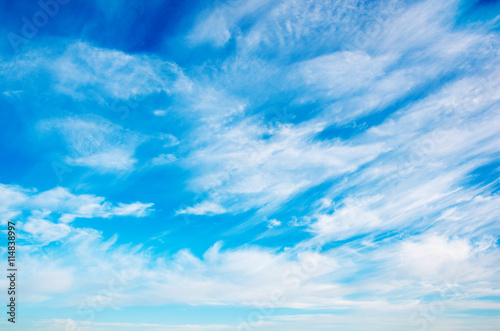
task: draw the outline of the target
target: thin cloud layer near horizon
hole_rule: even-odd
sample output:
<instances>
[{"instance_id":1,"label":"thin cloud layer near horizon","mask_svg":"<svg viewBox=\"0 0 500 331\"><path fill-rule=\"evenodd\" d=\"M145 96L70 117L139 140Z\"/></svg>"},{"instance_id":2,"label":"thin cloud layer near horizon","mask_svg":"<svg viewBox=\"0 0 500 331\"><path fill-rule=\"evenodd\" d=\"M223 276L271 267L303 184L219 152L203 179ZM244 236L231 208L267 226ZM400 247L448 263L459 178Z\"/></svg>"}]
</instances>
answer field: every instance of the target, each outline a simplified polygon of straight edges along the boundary
<instances>
[{"instance_id":1,"label":"thin cloud layer near horizon","mask_svg":"<svg viewBox=\"0 0 500 331\"><path fill-rule=\"evenodd\" d=\"M375 330L498 330L500 323L500 35L500 1L441 1L261 0L123 1L43 0L39 1L1 1L0 50L0 214L2 267L7 270L7 222L16 222L18 271L16 325L7 321L8 278L0 278L1 330L147 330L260 330L264 331Z\"/></svg>"}]
</instances>

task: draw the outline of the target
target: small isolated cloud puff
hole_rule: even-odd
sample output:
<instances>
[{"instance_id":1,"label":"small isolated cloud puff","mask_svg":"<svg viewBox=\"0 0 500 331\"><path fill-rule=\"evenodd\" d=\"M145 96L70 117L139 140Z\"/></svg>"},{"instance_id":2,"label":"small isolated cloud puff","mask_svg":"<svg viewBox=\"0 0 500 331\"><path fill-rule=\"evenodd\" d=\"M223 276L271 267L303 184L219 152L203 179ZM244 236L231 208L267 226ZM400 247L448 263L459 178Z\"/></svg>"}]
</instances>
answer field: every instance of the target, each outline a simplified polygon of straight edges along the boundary
<instances>
[{"instance_id":1,"label":"small isolated cloud puff","mask_svg":"<svg viewBox=\"0 0 500 331\"><path fill-rule=\"evenodd\" d=\"M153 203L146 203L137 202L129 204L118 203L118 207L114 207L112 210L112 214L119 216L125 216L144 217L149 215L152 211L151 207L153 206Z\"/></svg>"},{"instance_id":2,"label":"small isolated cloud puff","mask_svg":"<svg viewBox=\"0 0 500 331\"><path fill-rule=\"evenodd\" d=\"M196 205L192 207L188 207L184 209L177 211L176 214L182 214L203 215L213 215L222 214L227 212L228 211L217 203L208 201L204 201L204 202L197 204Z\"/></svg>"},{"instance_id":3,"label":"small isolated cloud puff","mask_svg":"<svg viewBox=\"0 0 500 331\"><path fill-rule=\"evenodd\" d=\"M153 113L155 116L165 116L167 112L165 111L167 110L154 110Z\"/></svg>"},{"instance_id":4,"label":"small isolated cloud puff","mask_svg":"<svg viewBox=\"0 0 500 331\"><path fill-rule=\"evenodd\" d=\"M177 161L177 157L175 155L171 154L162 154L156 157L151 160L151 165L154 166L159 166L169 164L174 162Z\"/></svg>"},{"instance_id":5,"label":"small isolated cloud puff","mask_svg":"<svg viewBox=\"0 0 500 331\"><path fill-rule=\"evenodd\" d=\"M280 226L282 224L281 221L280 221L276 219L271 219L266 222L268 223L267 226L268 228L272 228Z\"/></svg>"},{"instance_id":6,"label":"small isolated cloud puff","mask_svg":"<svg viewBox=\"0 0 500 331\"><path fill-rule=\"evenodd\" d=\"M179 144L179 141L174 135L170 134L161 133L158 139L162 141L163 141L163 147L171 147L175 146Z\"/></svg>"},{"instance_id":7,"label":"small isolated cloud puff","mask_svg":"<svg viewBox=\"0 0 500 331\"><path fill-rule=\"evenodd\" d=\"M74 158L67 157L65 160L66 164L72 165L88 167L98 169L103 172L114 171L123 171L127 170L132 169L137 160L133 158L130 152L117 149L108 152L96 154L91 155L82 157Z\"/></svg>"}]
</instances>

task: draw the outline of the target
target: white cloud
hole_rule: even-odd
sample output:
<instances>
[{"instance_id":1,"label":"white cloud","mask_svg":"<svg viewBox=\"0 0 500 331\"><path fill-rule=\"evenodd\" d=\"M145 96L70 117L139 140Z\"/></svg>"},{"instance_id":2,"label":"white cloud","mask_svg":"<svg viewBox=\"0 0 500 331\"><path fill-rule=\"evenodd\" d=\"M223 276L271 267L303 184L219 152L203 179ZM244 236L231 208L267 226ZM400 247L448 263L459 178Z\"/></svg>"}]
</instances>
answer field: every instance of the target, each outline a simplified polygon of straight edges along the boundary
<instances>
[{"instance_id":1,"label":"white cloud","mask_svg":"<svg viewBox=\"0 0 500 331\"><path fill-rule=\"evenodd\" d=\"M182 214L203 215L213 215L222 214L227 212L227 210L218 204L213 202L207 201L205 201L196 205L192 207L187 207L178 211L177 210L177 214Z\"/></svg>"},{"instance_id":2,"label":"white cloud","mask_svg":"<svg viewBox=\"0 0 500 331\"><path fill-rule=\"evenodd\" d=\"M76 218L89 218L102 217L107 218L113 216L129 216L142 217L146 216L152 211L151 206L154 204L148 203L148 204L137 202L129 204L119 203L117 207L113 207L110 202L105 201L105 198L92 195L75 195L71 193L66 189L59 187L51 190L46 191L34 196L30 205L34 208L38 208L42 210L47 210L54 212L61 213L60 221L69 222Z\"/></svg>"},{"instance_id":3,"label":"white cloud","mask_svg":"<svg viewBox=\"0 0 500 331\"><path fill-rule=\"evenodd\" d=\"M28 220L22 227L22 229L30 234L38 241L44 243L48 243L54 241L58 241L68 236L71 232L71 227L65 224L61 223L56 223L32 216Z\"/></svg>"},{"instance_id":4,"label":"white cloud","mask_svg":"<svg viewBox=\"0 0 500 331\"><path fill-rule=\"evenodd\" d=\"M175 146L179 144L179 141L174 135L170 134L166 134L162 133L158 138L160 140L164 142L163 145L163 147L171 147Z\"/></svg>"},{"instance_id":5,"label":"white cloud","mask_svg":"<svg viewBox=\"0 0 500 331\"><path fill-rule=\"evenodd\" d=\"M320 214L317 218L317 221L310 226L311 231L322 237L339 240L346 239L356 234L368 233L382 225L383 220L377 215L376 211L370 210L369 206L378 202L383 198L380 196L376 196L364 201L361 199L354 200L348 199L345 200L345 205L341 207L331 215Z\"/></svg>"},{"instance_id":6,"label":"white cloud","mask_svg":"<svg viewBox=\"0 0 500 331\"><path fill-rule=\"evenodd\" d=\"M384 331L397 326L402 330L410 330L426 326L432 326L432 330L441 331L449 330L452 324L454 330L465 331L475 328L483 330L494 330L499 321L498 317L490 316L483 316L481 320L471 319L468 315L457 317L444 313L437 316L427 315L429 317L434 317L433 321L422 324L422 320L417 319L412 325L409 321L409 316L416 311L430 309L426 306L410 305L402 307L388 307L380 303L387 311L382 311L375 306L372 311L367 310L354 313L343 312L342 314L335 313L291 314L286 315L276 314L272 311L257 309L241 320L240 324L234 323L211 325L196 325L192 324L182 325L139 323L112 323L77 321L69 319L55 319L37 323L41 330L60 331L66 331L69 326L83 331L98 327L105 331L117 331L125 329L156 330L189 331L217 330L248 330L277 331L281 330L300 331L313 328L317 330L328 330L336 327L345 330L359 330L359 327L376 331ZM357 326L352 325L355 320ZM391 309L393 313L386 312ZM394 314L396 310L398 314Z\"/></svg>"},{"instance_id":7,"label":"white cloud","mask_svg":"<svg viewBox=\"0 0 500 331\"><path fill-rule=\"evenodd\" d=\"M60 220L64 222L69 222L78 217L88 218L97 217L104 217L108 215L108 210L110 206L109 202L105 202L104 198L91 195L74 195L66 189L61 187L57 187L55 188L32 196L28 206L36 210L46 210L52 212L57 212L62 214Z\"/></svg>"},{"instance_id":8,"label":"white cloud","mask_svg":"<svg viewBox=\"0 0 500 331\"><path fill-rule=\"evenodd\" d=\"M151 264L146 252L123 246L109 245L92 236L84 242L73 241L76 246L67 246L65 251L54 252L58 258L70 263L70 259L78 258L78 276L85 280L75 286L78 294L62 300L61 304L70 303L74 300L82 300L82 290L86 288L85 293L91 296L101 295L100 283L105 288L111 279L124 276L123 285L105 305L115 307L145 304L147 299L149 303L156 305L169 303L210 304L258 305L269 301L271 292L281 291L283 294L278 305L288 307L301 307L316 306L313 297L323 297L323 300L330 301L324 295L324 290L332 287L321 283L320 277L332 272L339 267L332 258L322 254L306 252L293 256L282 253L277 254L254 247L221 251L221 244L216 244L206 252L202 258L197 257L187 250L182 250L167 259L161 258ZM92 257L99 250L103 257L97 264ZM309 299L303 297L304 293L309 293Z\"/></svg>"},{"instance_id":9,"label":"white cloud","mask_svg":"<svg viewBox=\"0 0 500 331\"><path fill-rule=\"evenodd\" d=\"M155 116L164 116L166 115L166 111L164 110L154 110L153 113Z\"/></svg>"},{"instance_id":10,"label":"white cloud","mask_svg":"<svg viewBox=\"0 0 500 331\"><path fill-rule=\"evenodd\" d=\"M169 164L174 162L177 161L177 157L175 155L171 154L162 154L156 157L151 160L151 164L154 166L159 166Z\"/></svg>"},{"instance_id":11,"label":"white cloud","mask_svg":"<svg viewBox=\"0 0 500 331\"><path fill-rule=\"evenodd\" d=\"M23 81L43 72L51 74L51 79L45 82L51 90L57 94L69 95L77 101L85 101L90 100L99 106L103 106L122 117L127 116L129 111L138 107L138 102L150 96L161 94L183 93L190 90L191 83L176 64L153 56L143 55L130 55L117 50L95 47L85 42L77 41L70 43L54 41L51 48L33 47L28 51L19 53L14 60L5 60L0 62L0 70L14 86L18 82ZM28 95L33 92L26 88L24 92ZM30 87L36 90L39 86L34 85Z\"/></svg>"},{"instance_id":12,"label":"white cloud","mask_svg":"<svg viewBox=\"0 0 500 331\"><path fill-rule=\"evenodd\" d=\"M447 240L446 238L435 236L428 236L419 241L407 241L403 243L400 252L401 265L413 276L436 282L440 278L450 279L452 275L457 273L457 271L465 269L465 263L471 256L472 252L472 248L467 240L463 239Z\"/></svg>"},{"instance_id":13,"label":"white cloud","mask_svg":"<svg viewBox=\"0 0 500 331\"><path fill-rule=\"evenodd\" d=\"M148 216L152 209L153 203L143 204L145 203L136 202L129 204L118 203L118 207L114 207L112 210L112 214L119 216L126 216L143 217Z\"/></svg>"},{"instance_id":14,"label":"white cloud","mask_svg":"<svg viewBox=\"0 0 500 331\"><path fill-rule=\"evenodd\" d=\"M107 97L111 98L126 99L137 96L163 92L169 93L177 87L182 77L182 73L175 64L140 55L135 56L124 53L120 51L97 48L85 43L77 42L68 46L64 53L56 57L50 67L57 80L56 89L62 93L68 94L78 99L85 99L91 95L99 98L99 93L103 93Z\"/></svg>"},{"instance_id":15,"label":"white cloud","mask_svg":"<svg viewBox=\"0 0 500 331\"><path fill-rule=\"evenodd\" d=\"M20 187L0 184L0 193L9 193L9 198L2 200L4 204L0 206L0 212L9 217L19 216L24 212L29 212L28 220L20 227L34 239L42 243L48 243L52 241L58 241L66 237L71 233L72 228L66 224L77 218L109 218L115 216L147 217L153 210L152 203L135 202L130 204L120 203L116 206L107 201L103 197L87 194L76 195L64 188L60 187L41 192L27 190Z\"/></svg>"},{"instance_id":16,"label":"white cloud","mask_svg":"<svg viewBox=\"0 0 500 331\"><path fill-rule=\"evenodd\" d=\"M366 53L361 51L355 51L349 52L337 52L330 54L317 57L303 62L298 65L299 76L298 78L307 88L308 93L315 91L321 91L326 96L331 99L337 99L348 93L354 93L375 84L377 79L384 75L387 66L394 62L394 59L388 56L372 57Z\"/></svg>"},{"instance_id":17,"label":"white cloud","mask_svg":"<svg viewBox=\"0 0 500 331\"><path fill-rule=\"evenodd\" d=\"M238 212L254 208L265 208L271 210L298 193L331 178L354 171L360 166L372 160L387 149L383 144L346 144L340 141L315 141L315 137L323 128L324 124L313 121L295 126L284 126L270 129L260 122L250 119L229 127L220 128L219 133L215 136L200 132L202 148L196 147L185 161L186 166L202 169L202 175L192 181L192 186L195 191L210 192L212 201L218 203L228 210ZM264 134L271 136L263 139Z\"/></svg>"},{"instance_id":18,"label":"white cloud","mask_svg":"<svg viewBox=\"0 0 500 331\"><path fill-rule=\"evenodd\" d=\"M327 1L319 3L282 2L272 3L252 1L247 6L237 1L233 7L222 8L223 4L202 15L195 28L195 32L209 22L208 17L218 17L225 22L219 25L227 32L242 17L262 8L266 8L257 22L250 21L248 29L238 35L236 42L239 48L235 56L227 59L214 80L214 86L223 86L229 91L249 90L253 104L235 99L232 103L217 97L211 98L215 111L208 112L198 111L201 123L208 122L192 136L191 153L183 164L201 174L190 183L193 191L208 193L208 201L215 203L232 212L258 208L269 211L296 195L326 180L354 172L361 166L410 141L411 129L402 131L390 138L392 126L403 124L387 121L374 131L385 132L388 136L381 139L369 133L345 142L339 139L319 141L316 136L331 125L344 125L358 118L380 110L401 98L417 87L439 77L455 65L460 66L465 56L479 44L486 43L490 36L466 30L460 32L452 31L449 24L456 12L455 1L448 1L436 6L430 2L405 6L392 3L381 4L347 1L342 4ZM314 105L320 100L331 100L332 103L311 120L273 127L257 116L241 119L222 109L235 108L239 104L250 111L262 102L285 92L295 95L292 105ZM294 53L301 44L314 49L316 45L323 50L302 61L290 64L272 60L256 60L255 54L265 55ZM348 39L363 32L372 34L367 42L349 46ZM436 47L451 49L451 40L465 40L462 45L449 52L436 51ZM193 32L200 40L215 42L212 37ZM381 14L376 18L362 16L366 10ZM375 24L381 24L375 32L362 30ZM413 15L417 16L410 26L403 23ZM274 77L286 84L273 84L268 77ZM414 113L401 110L412 122ZM413 35L406 39L401 31L406 29ZM340 49L332 49L328 46L338 41ZM491 55L492 49L483 54L473 53L479 57ZM407 55L416 48L420 50L412 56ZM384 38L390 38L394 43L382 42ZM430 121L436 112L428 111ZM314 45L302 41L314 39ZM439 36L435 39L424 37L428 35Z\"/></svg>"},{"instance_id":19,"label":"white cloud","mask_svg":"<svg viewBox=\"0 0 500 331\"><path fill-rule=\"evenodd\" d=\"M23 286L26 292L20 294L25 302L33 302L37 303L49 300L55 295L64 295L74 289L76 281L81 281L76 273L76 267L61 264L66 262L58 259L54 261L45 255L31 256L23 256L19 261L24 270L23 279Z\"/></svg>"},{"instance_id":20,"label":"white cloud","mask_svg":"<svg viewBox=\"0 0 500 331\"><path fill-rule=\"evenodd\" d=\"M210 13L207 17L203 19L202 24L200 24L196 27L188 38L191 42L195 43L199 43L203 41L208 41L219 47L225 45L229 39L230 39L231 35L228 29L226 19L222 11L215 11Z\"/></svg>"},{"instance_id":21,"label":"white cloud","mask_svg":"<svg viewBox=\"0 0 500 331\"><path fill-rule=\"evenodd\" d=\"M366 131L355 138L351 142L385 143L391 149L366 168L346 176L346 180L334 187L317 202L316 222L309 227L311 231L328 240L339 240L362 234L407 227L418 227L416 221L424 217L429 221L438 213L451 208L461 212L461 225L470 224L469 235L483 226L490 226L495 221L484 213L484 218L471 216L477 213L471 211L479 207L478 197L491 196L488 187L464 187L472 170L495 161L495 155L499 150L499 137L497 128L500 122L497 111L499 96L495 89L500 83L496 75L481 79L474 75L449 84L425 98L391 115L385 122ZM465 234L459 227L451 224L442 225L431 223L442 231ZM338 201L337 205L324 205L324 199Z\"/></svg>"},{"instance_id":22,"label":"white cloud","mask_svg":"<svg viewBox=\"0 0 500 331\"><path fill-rule=\"evenodd\" d=\"M19 206L27 200L27 195L29 191L18 186L12 185L8 185L0 184L0 219L1 224L5 224L20 214Z\"/></svg>"},{"instance_id":23,"label":"white cloud","mask_svg":"<svg viewBox=\"0 0 500 331\"><path fill-rule=\"evenodd\" d=\"M486 309L499 309L498 304L483 297L499 295L498 205L497 178L484 185L468 183L475 168L495 162L499 151L498 72L493 72L487 90L480 87L482 75L498 65L497 37L470 25L456 29L457 1L397 3L398 10L389 12L378 32L360 45L348 43L374 21L365 14L367 9L384 16L395 3L349 2L322 1L236 2L235 8L202 14L188 38L193 44L210 43L220 48L234 38L237 54L228 58L215 73L204 74L205 68L194 68L199 81L187 79L177 66L151 57L95 48L81 43L73 44L50 65L58 91L78 99L127 98L173 92L183 99L171 111L182 113L194 127L182 137L189 154L178 162L195 174L189 188L208 197L203 202L181 209L176 214L214 215L258 209L258 220L266 219L270 228L282 225L279 220L263 218L278 210L290 199L330 180L335 183L323 194L315 193L318 202L288 224L305 227L314 237L298 243L278 243L276 250L247 246L224 250L218 242L201 257L183 249L168 258L147 247L116 245L116 237L104 242L94 230L68 227L73 218L125 216L144 217L152 211L150 203L113 204L98 196L73 194L61 188L38 193L13 186L0 186L0 215L8 219L29 208L31 215L20 229L39 241L60 241L64 249L28 252L36 258L58 261L47 273L55 279L61 274L60 288L56 280L44 289L30 288L31 301L49 300L59 295L57 302L80 303L85 293L93 299L106 297L101 292L118 273L128 277L123 289L111 293L110 307L172 304L249 306L269 303L275 290L283 292L275 307L342 310L342 314L267 318L262 329L295 330L349 325L354 320L384 330L407 323L411 313L420 309L448 282L463 292L463 301L449 304L455 310ZM66 162L111 172L133 169L135 150L142 137L103 120L71 118L44 122L41 127L59 130L71 151ZM317 137L332 125L358 125L349 122L380 110L381 124L354 133L351 139ZM264 115L269 101L288 99L291 107L305 106L288 119L269 124ZM428 83L433 94L416 102L407 92L423 90ZM150 163L159 165L174 161L174 154L160 152ZM165 149L180 143L174 136L161 135ZM431 328L444 330L452 321L446 315ZM21 57L19 63L23 70L41 65ZM163 117L166 113L155 105L148 114ZM395 105L393 110L384 107L407 96L411 98ZM493 328L499 321L491 318L481 324ZM308 251L319 242L324 249L319 253ZM254 22L252 14L260 10L264 19ZM244 17L247 27L241 31L236 24ZM321 244L340 240L330 249ZM29 275L37 279L39 265ZM115 326L88 324L88 328ZM455 329L475 327L463 323ZM434 87L447 80L440 91ZM458 68L458 81L451 75ZM287 63L298 57L302 62Z\"/></svg>"},{"instance_id":24,"label":"white cloud","mask_svg":"<svg viewBox=\"0 0 500 331\"><path fill-rule=\"evenodd\" d=\"M268 222L267 226L268 228L272 228L280 226L282 224L281 221L280 221L276 219L271 219L266 222Z\"/></svg>"},{"instance_id":25,"label":"white cloud","mask_svg":"<svg viewBox=\"0 0 500 331\"><path fill-rule=\"evenodd\" d=\"M158 258L150 256L147 250L126 245L117 245L114 238L103 242L96 233L80 231L80 235L75 235L61 247L42 259L55 259L59 270L66 270L65 279L69 274L74 287L71 293L56 299L61 305L70 304L94 297L104 296L99 303L104 307L112 307L182 303L194 305L229 305L279 308L284 307L306 309L323 308L343 310L353 315L370 312L389 313L398 320L425 305L414 300L431 293L447 284L473 284L484 277L484 272L500 257L497 249L490 244L471 245L467 240L430 236L385 245L377 249L355 246L329 250L321 253L297 250L278 252L250 246L223 250L220 241L211 247L202 257L197 257L187 250L181 250L171 256ZM52 290L32 291L32 298L54 297L62 290L57 287ZM444 270L443 277L433 279L438 283L417 285L413 281L415 276L427 280ZM120 282L111 290L108 285L111 280ZM377 273L370 272L373 262L377 262ZM425 263L428 257L435 258L435 263ZM34 280L38 274L35 268L32 275ZM462 288L459 293L464 297L466 289ZM103 256L99 261L94 260L96 255ZM79 262L78 267L72 263L76 258ZM346 299L354 294L359 299ZM363 273L363 277L351 277ZM460 268L465 263L469 268ZM32 252L34 258L39 252ZM379 300L382 294L386 300ZM487 286L476 290L486 290ZM347 278L350 282L342 284Z\"/></svg>"},{"instance_id":26,"label":"white cloud","mask_svg":"<svg viewBox=\"0 0 500 331\"><path fill-rule=\"evenodd\" d=\"M207 324L203 325L189 324L181 324L177 325L167 324L141 323L111 322L82 321L70 319L54 319L45 321L37 323L43 327L46 326L49 331L66 331L70 329L80 330L78 331L90 330L93 328L99 328L99 330L104 330L108 331L115 330L126 330L130 329L135 330L158 330L181 331L192 331L215 330L215 331L222 330L233 330L235 325Z\"/></svg>"},{"instance_id":27,"label":"white cloud","mask_svg":"<svg viewBox=\"0 0 500 331\"><path fill-rule=\"evenodd\" d=\"M125 171L133 169L134 165L137 160L133 157L136 147L146 138L134 132L127 130L100 117L94 117L84 118L72 117L60 119L45 120L39 123L39 128L43 131L48 131L55 130L62 136L66 143L70 153L65 160L67 164L89 167L96 169L102 172L117 171Z\"/></svg>"},{"instance_id":28,"label":"white cloud","mask_svg":"<svg viewBox=\"0 0 500 331\"><path fill-rule=\"evenodd\" d=\"M73 165L89 167L98 169L103 172L110 171L120 171L132 169L137 160L132 157L133 154L131 152L118 149L114 150L111 150L107 152L95 154L87 156L72 158L66 158L66 163Z\"/></svg>"},{"instance_id":29,"label":"white cloud","mask_svg":"<svg viewBox=\"0 0 500 331\"><path fill-rule=\"evenodd\" d=\"M271 2L268 0L255 0L249 1L231 0L229 1L222 1L216 4L215 8L210 8L200 14L194 27L187 37L188 42L195 45L205 43L209 43L216 47L223 47L231 38L233 33L237 26L238 21L257 12L263 13L263 9Z\"/></svg>"}]
</instances>

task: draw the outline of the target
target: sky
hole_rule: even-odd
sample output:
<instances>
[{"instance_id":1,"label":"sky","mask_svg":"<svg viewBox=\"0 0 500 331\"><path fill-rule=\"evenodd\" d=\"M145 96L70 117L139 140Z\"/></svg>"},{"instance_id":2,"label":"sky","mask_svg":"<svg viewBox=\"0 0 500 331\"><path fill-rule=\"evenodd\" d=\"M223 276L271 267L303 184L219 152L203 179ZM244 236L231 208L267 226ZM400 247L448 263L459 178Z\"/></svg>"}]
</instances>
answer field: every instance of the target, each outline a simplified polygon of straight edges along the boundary
<instances>
[{"instance_id":1,"label":"sky","mask_svg":"<svg viewBox=\"0 0 500 331\"><path fill-rule=\"evenodd\" d=\"M197 0L175 1L73 0L1 1L0 17L0 266L7 274L7 222L16 223L17 261L16 325L7 321L8 278L0 278L1 329L53 331L120 330L168 331L227 330L297 331L338 330L498 330L500 323L500 1L483 0L397 1L319 0Z\"/></svg>"}]
</instances>

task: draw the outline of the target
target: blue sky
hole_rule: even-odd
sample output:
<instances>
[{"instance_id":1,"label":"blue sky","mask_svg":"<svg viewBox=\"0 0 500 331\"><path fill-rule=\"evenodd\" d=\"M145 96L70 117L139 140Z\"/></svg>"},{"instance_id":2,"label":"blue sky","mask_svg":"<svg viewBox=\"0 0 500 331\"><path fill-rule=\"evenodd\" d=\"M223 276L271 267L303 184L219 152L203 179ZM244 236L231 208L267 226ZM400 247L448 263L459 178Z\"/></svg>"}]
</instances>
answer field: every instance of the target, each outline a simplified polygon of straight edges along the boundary
<instances>
[{"instance_id":1,"label":"blue sky","mask_svg":"<svg viewBox=\"0 0 500 331\"><path fill-rule=\"evenodd\" d=\"M174 1L43 1L1 1L0 52L0 221L4 235L8 220L17 222L19 267L18 322L12 327L3 315L0 328L23 330L431 330L497 330L500 323L500 195L500 72L499 1L270 1L266 0ZM6 265L6 235L1 238L0 252ZM1 290L0 299L7 303L7 291ZM4 277L0 282L2 290L9 285Z\"/></svg>"}]
</instances>

